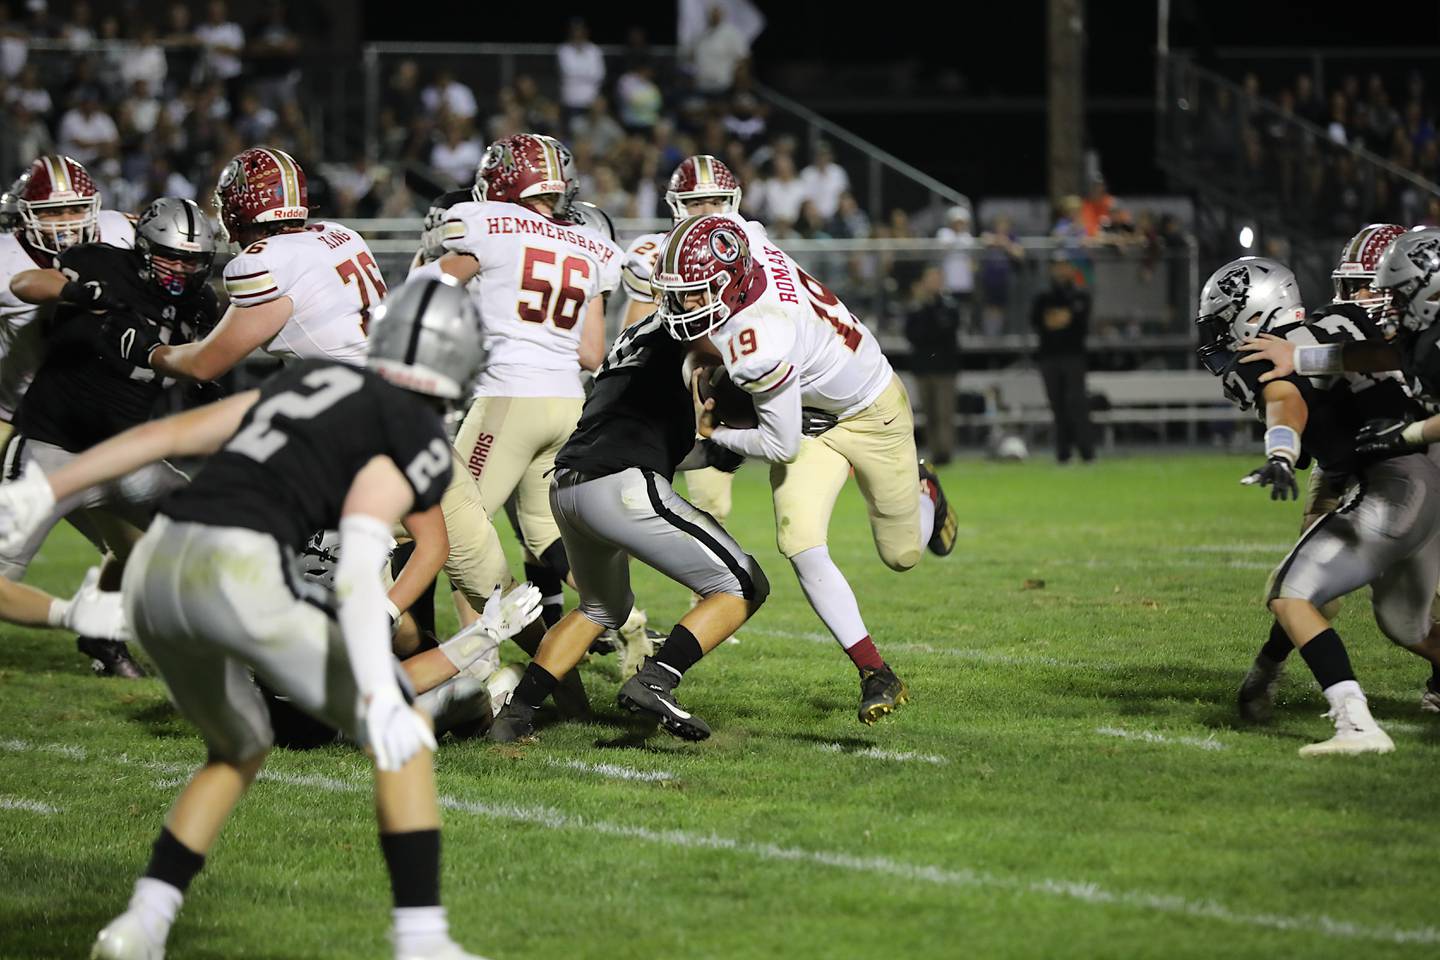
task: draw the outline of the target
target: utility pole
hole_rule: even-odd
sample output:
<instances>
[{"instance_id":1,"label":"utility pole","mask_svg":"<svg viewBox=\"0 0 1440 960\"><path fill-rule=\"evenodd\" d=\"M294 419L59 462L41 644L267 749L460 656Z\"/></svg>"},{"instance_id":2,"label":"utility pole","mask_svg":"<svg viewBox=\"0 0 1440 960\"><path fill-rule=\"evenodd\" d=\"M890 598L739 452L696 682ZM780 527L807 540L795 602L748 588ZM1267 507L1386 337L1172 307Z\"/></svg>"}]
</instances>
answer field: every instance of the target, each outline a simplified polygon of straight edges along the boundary
<instances>
[{"instance_id":1,"label":"utility pole","mask_svg":"<svg viewBox=\"0 0 1440 960\"><path fill-rule=\"evenodd\" d=\"M1048 0L1047 21L1048 181L1049 195L1053 203L1068 194L1081 194L1084 135L1084 0Z\"/></svg>"}]
</instances>

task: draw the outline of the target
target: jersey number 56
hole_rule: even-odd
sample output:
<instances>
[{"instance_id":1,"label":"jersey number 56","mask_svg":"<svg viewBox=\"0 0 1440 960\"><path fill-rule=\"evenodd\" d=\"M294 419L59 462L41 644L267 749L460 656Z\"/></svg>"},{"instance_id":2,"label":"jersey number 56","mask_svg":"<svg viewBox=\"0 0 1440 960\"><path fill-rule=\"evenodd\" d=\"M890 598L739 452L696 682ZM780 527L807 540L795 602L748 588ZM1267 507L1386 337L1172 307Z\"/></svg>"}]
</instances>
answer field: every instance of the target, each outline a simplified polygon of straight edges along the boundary
<instances>
[{"instance_id":1,"label":"jersey number 56","mask_svg":"<svg viewBox=\"0 0 1440 960\"><path fill-rule=\"evenodd\" d=\"M549 320L560 330L570 330L576 325L586 298L586 290L575 283L587 280L591 277L591 265L584 257L568 256L557 264L557 253L537 248L525 248L522 264L520 283L520 299L517 305L517 316L524 322L542 324ZM526 293L534 295L535 299L528 298Z\"/></svg>"}]
</instances>

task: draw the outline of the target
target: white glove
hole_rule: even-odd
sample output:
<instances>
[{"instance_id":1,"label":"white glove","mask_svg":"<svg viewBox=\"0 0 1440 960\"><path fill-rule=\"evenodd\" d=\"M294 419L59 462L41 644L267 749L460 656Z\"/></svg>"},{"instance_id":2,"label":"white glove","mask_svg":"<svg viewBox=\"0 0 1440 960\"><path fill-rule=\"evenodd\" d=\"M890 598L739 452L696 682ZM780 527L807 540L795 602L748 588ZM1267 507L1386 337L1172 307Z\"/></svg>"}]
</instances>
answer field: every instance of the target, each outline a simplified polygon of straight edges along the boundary
<instances>
[{"instance_id":1,"label":"white glove","mask_svg":"<svg viewBox=\"0 0 1440 960\"><path fill-rule=\"evenodd\" d=\"M74 596L67 600L56 599L51 606L49 621L53 626L62 626L83 636L120 641L135 639L123 612L121 594L98 589L99 567L91 567Z\"/></svg>"},{"instance_id":2,"label":"white glove","mask_svg":"<svg viewBox=\"0 0 1440 960\"><path fill-rule=\"evenodd\" d=\"M436 742L432 730L422 717L404 701L397 686L375 692L363 707L362 721L366 744L372 751L378 770L390 772L398 771L413 757L422 750L436 750Z\"/></svg>"},{"instance_id":3,"label":"white glove","mask_svg":"<svg viewBox=\"0 0 1440 960\"><path fill-rule=\"evenodd\" d=\"M527 581L516 586L502 597L498 586L486 604L478 622L499 641L512 637L540 615L542 604L542 596L538 588Z\"/></svg>"},{"instance_id":4,"label":"white glove","mask_svg":"<svg viewBox=\"0 0 1440 960\"><path fill-rule=\"evenodd\" d=\"M48 516L55 506L55 496L47 477L34 461L28 461L17 479L0 485L0 551L8 553L18 550Z\"/></svg>"}]
</instances>

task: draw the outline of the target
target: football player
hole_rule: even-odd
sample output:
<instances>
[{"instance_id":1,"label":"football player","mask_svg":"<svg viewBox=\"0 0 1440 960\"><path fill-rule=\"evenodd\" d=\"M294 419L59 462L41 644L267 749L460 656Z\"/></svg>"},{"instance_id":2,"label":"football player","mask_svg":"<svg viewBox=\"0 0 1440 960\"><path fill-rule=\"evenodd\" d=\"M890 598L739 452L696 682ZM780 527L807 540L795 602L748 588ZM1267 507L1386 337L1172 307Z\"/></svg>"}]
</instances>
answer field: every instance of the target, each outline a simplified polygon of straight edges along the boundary
<instances>
[{"instance_id":1,"label":"football player","mask_svg":"<svg viewBox=\"0 0 1440 960\"><path fill-rule=\"evenodd\" d=\"M96 241L123 248L133 246L135 233L133 218L119 212L101 209L101 197L89 173L79 162L67 156L49 155L37 158L6 194L15 209L0 234L0 363L0 447L8 440L18 404L43 359L45 337L35 322L38 303L17 297L10 284L19 273L56 267L59 257L71 247Z\"/></svg>"},{"instance_id":2,"label":"football player","mask_svg":"<svg viewBox=\"0 0 1440 960\"><path fill-rule=\"evenodd\" d=\"M604 296L618 285L622 252L609 238L570 219L576 185L570 152L554 138L523 133L491 143L480 163L471 201L451 205L441 233L445 254L411 275L445 273L466 284L478 304L488 352L475 399L459 431L456 445L471 474L478 480L485 509L493 515L516 493L520 532L525 551L562 581L569 581L569 568L548 501L548 477L556 454L574 428L584 401L582 371L596 369L605 356Z\"/></svg>"},{"instance_id":3,"label":"football player","mask_svg":"<svg viewBox=\"0 0 1440 960\"><path fill-rule=\"evenodd\" d=\"M1388 299L1372 291L1378 261L1394 239L1406 231L1401 225L1376 223L1365 226L1346 243L1332 274L1334 297L1331 303L1314 312L1312 318L1318 328L1325 329L1324 317L1334 313L1352 319L1364 329L1383 329L1383 310ZM1239 712L1246 719L1261 723L1269 719L1284 663L1295 647L1277 621L1268 639L1242 682L1237 698ZM1302 513L1302 533L1323 515L1336 508L1354 478L1346 474L1333 474L1316 465L1310 470ZM1327 621L1333 622L1340 612L1341 599L1337 598L1324 606L1321 611Z\"/></svg>"},{"instance_id":4,"label":"football player","mask_svg":"<svg viewBox=\"0 0 1440 960\"><path fill-rule=\"evenodd\" d=\"M6 475L14 477L27 462L52 471L89 447L151 417L167 385L152 372L113 356L103 326L114 321L143 329L158 342L182 342L215 324L217 300L207 282L216 248L214 232L194 202L177 198L160 198L141 217L133 250L102 244L71 245L59 256L56 267L29 269L11 278L10 289L23 303L59 303L44 326L46 354L15 414L15 433L6 451ZM108 550L122 563L160 497L185 482L185 476L169 464L155 464L77 499L63 501L29 541L12 550L0 551L0 576L20 580L52 526L67 516L104 553ZM123 644L82 636L77 645L105 673L127 677L144 675ZM108 563L102 581L109 588L118 587L119 566Z\"/></svg>"},{"instance_id":5,"label":"football player","mask_svg":"<svg viewBox=\"0 0 1440 960\"><path fill-rule=\"evenodd\" d=\"M127 909L100 932L91 956L105 960L159 958L186 891L231 812L263 765L273 738L255 677L368 748L375 762L376 815L394 898L392 941L397 960L477 960L452 941L439 895L440 837L432 758L435 741L427 719L412 707L390 651L380 570L395 522L439 503L453 463L440 411L464 395L482 353L473 308L459 287L429 278L396 290L377 319L365 368L326 360L296 363L253 391L136 428L96 447L47 476L34 467L0 491L0 545L14 547L61 501L172 456L211 456L194 483L169 498L133 555L123 588L126 611L182 714L197 726L207 746L207 758L174 803ZM337 580L338 612L313 603L289 564L313 529L338 528L343 546Z\"/></svg>"},{"instance_id":6,"label":"football player","mask_svg":"<svg viewBox=\"0 0 1440 960\"><path fill-rule=\"evenodd\" d=\"M21 626L62 628L76 632L83 636L119 642L130 639L132 635L125 621L118 592L99 590L100 569L96 566L88 571L81 586L71 598L62 600L30 586L0 578L0 620Z\"/></svg>"},{"instance_id":7,"label":"football player","mask_svg":"<svg viewBox=\"0 0 1440 960\"><path fill-rule=\"evenodd\" d=\"M599 372L576 429L559 453L549 495L580 597L580 606L551 628L489 732L490 739L507 743L532 737L534 712L603 632L623 625L635 603L628 570L631 556L700 594L701 600L674 627L657 656L647 657L618 693L621 706L656 719L670 733L690 741L710 736L709 724L680 706L673 693L688 669L732 634L758 609L768 595L768 583L757 562L709 515L682 498L670 487L675 470L693 453L697 463L720 461L733 470L741 460L707 441L696 444L695 422L681 369L687 347L669 336L656 315L621 332Z\"/></svg>"},{"instance_id":8,"label":"football player","mask_svg":"<svg viewBox=\"0 0 1440 960\"><path fill-rule=\"evenodd\" d=\"M302 168L283 150L253 147L232 158L219 177L216 196L223 232L243 251L224 267L224 284L231 303L217 326L201 340L181 345L160 343L144 328L119 330L117 344L128 361L170 377L213 381L259 348L283 360L324 359L357 365L364 363L370 314L387 290L377 263L361 234L345 225L327 221L309 222L307 182ZM502 550L473 483L457 472L441 504L450 545L445 571L478 610L498 587L509 583Z\"/></svg>"},{"instance_id":9,"label":"football player","mask_svg":"<svg viewBox=\"0 0 1440 960\"><path fill-rule=\"evenodd\" d=\"M1357 431L1373 420L1410 420L1421 409L1397 373L1349 374L1309 377L1291 375L1262 382L1265 365L1238 363L1238 345L1263 333L1307 347L1382 340L1379 331L1365 318L1331 313L1307 323L1294 274L1275 260L1249 256L1224 265L1209 278L1201 293L1198 316L1201 361L1211 373L1223 379L1224 393L1242 409L1254 408L1265 425L1266 462L1241 482L1270 487L1273 500L1299 496L1294 471L1301 459L1313 459L1328 475L1355 477L1341 504L1307 529L1270 579L1266 604L1311 671L1329 703L1334 737L1299 748L1302 756L1392 751L1393 743L1372 717L1341 639L1320 610L1328 602L1369 584L1377 625L1394 642L1433 663L1440 663L1440 644L1431 638L1431 605L1440 568L1440 467L1415 449L1378 450L1357 441Z\"/></svg>"},{"instance_id":10,"label":"football player","mask_svg":"<svg viewBox=\"0 0 1440 960\"><path fill-rule=\"evenodd\" d=\"M739 217L742 190L737 178L722 161L710 155L696 155L683 160L672 173L665 198L676 223L691 216L727 214ZM626 249L622 278L627 298L627 307L623 325L628 326L649 315L655 310L656 296L651 281L665 233L639 235ZM685 472L684 476L690 500L724 525L731 511L733 473L707 468Z\"/></svg>"},{"instance_id":11,"label":"football player","mask_svg":"<svg viewBox=\"0 0 1440 960\"><path fill-rule=\"evenodd\" d=\"M652 282L660 297L658 315L672 336L686 342L708 340L719 354L732 381L752 397L759 425L743 430L717 423L711 401L697 405L698 434L738 454L770 461L778 548L791 563L809 603L858 668L861 684L860 720L870 724L908 700L908 689L881 657L863 621L855 595L827 550L828 524L837 497L852 469L868 507L872 535L883 562L900 572L916 566L925 547L940 556L953 550L957 522L932 471L917 462L912 415L906 391L873 336L826 286L809 275L762 233L724 215L683 219L666 237Z\"/></svg>"}]
</instances>

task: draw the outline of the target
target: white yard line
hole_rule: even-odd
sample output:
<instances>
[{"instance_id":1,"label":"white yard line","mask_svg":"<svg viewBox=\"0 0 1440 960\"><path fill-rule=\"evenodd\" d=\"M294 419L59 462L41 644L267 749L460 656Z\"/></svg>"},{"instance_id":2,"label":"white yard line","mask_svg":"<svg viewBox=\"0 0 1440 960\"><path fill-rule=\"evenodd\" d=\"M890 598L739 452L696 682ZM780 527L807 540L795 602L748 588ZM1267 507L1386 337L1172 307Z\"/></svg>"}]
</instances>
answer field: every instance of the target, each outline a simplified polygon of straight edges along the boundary
<instances>
[{"instance_id":1,"label":"white yard line","mask_svg":"<svg viewBox=\"0 0 1440 960\"><path fill-rule=\"evenodd\" d=\"M1051 878L1031 879L1003 876L976 870L911 863L886 857L865 857L839 851L815 850L679 830L663 830L586 818L553 808L473 801L441 794L440 805L447 809L490 819L554 829L565 829L671 847L721 851L767 862L799 863L874 877L881 876L944 887L1010 891L1165 914L1212 920L1232 925L1326 937L1339 940L1374 941L1407 945L1440 946L1440 927L1405 928L1381 924L1361 924L1320 915L1293 915L1236 911L1218 902L1143 891L1110 890L1096 884ZM360 782L321 776L275 774L269 778L278 783L346 793L366 791L369 786ZM46 750L46 746L6 740L8 750Z\"/></svg>"},{"instance_id":2,"label":"white yard line","mask_svg":"<svg viewBox=\"0 0 1440 960\"><path fill-rule=\"evenodd\" d=\"M21 811L45 815L53 815L61 812L60 808L41 802L17 797L0 795L0 810L10 810Z\"/></svg>"},{"instance_id":3,"label":"white yard line","mask_svg":"<svg viewBox=\"0 0 1440 960\"><path fill-rule=\"evenodd\" d=\"M664 771L644 771L609 763L589 763L574 759L564 760L556 758L546 758L546 765L594 774L602 777L627 781L650 782L662 782L675 780L674 774Z\"/></svg>"},{"instance_id":4,"label":"white yard line","mask_svg":"<svg viewBox=\"0 0 1440 960\"><path fill-rule=\"evenodd\" d=\"M1215 751L1227 749L1227 745L1213 738L1179 737L1169 736L1149 731L1127 729L1112 727L1097 727L1094 732L1099 735L1149 743L1188 746L1204 750Z\"/></svg>"},{"instance_id":5,"label":"white yard line","mask_svg":"<svg viewBox=\"0 0 1440 960\"><path fill-rule=\"evenodd\" d=\"M1295 546L1293 542L1285 543L1257 543L1238 542L1227 544L1201 544L1185 546L1178 548L1181 552L1194 553L1274 553L1282 556Z\"/></svg>"},{"instance_id":6,"label":"white yard line","mask_svg":"<svg viewBox=\"0 0 1440 960\"><path fill-rule=\"evenodd\" d=\"M850 749L837 742L820 744L817 749L830 753L840 753L852 756L895 762L918 762L937 765L947 764L949 760L944 756L902 751L890 751L875 747L860 749Z\"/></svg>"},{"instance_id":7,"label":"white yard line","mask_svg":"<svg viewBox=\"0 0 1440 960\"><path fill-rule=\"evenodd\" d=\"M1118 669L1123 665L1107 661L1072 661L1041 655L1019 655L989 650L902 642L881 644L885 650L891 650L939 655L980 662L1014 666L1044 666L1069 668ZM815 632L789 631L770 628L746 627L741 635L753 635L785 639L801 640L817 644L835 645L835 640L827 634Z\"/></svg>"}]
</instances>

